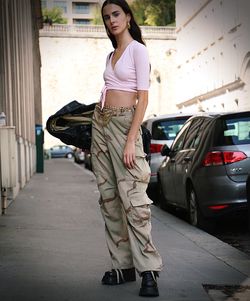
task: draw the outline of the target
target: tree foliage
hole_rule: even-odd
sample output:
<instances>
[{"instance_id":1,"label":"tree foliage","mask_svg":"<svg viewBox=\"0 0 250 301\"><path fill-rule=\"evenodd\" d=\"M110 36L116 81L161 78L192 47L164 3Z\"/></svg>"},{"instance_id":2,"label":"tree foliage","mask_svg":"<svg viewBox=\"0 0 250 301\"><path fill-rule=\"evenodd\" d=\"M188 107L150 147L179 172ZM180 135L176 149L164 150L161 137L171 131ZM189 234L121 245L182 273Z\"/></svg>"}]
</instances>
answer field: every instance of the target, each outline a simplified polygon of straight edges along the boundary
<instances>
[{"instance_id":1,"label":"tree foliage","mask_svg":"<svg viewBox=\"0 0 250 301\"><path fill-rule=\"evenodd\" d=\"M92 24L95 25L103 25L103 22L101 14L101 7L102 6L98 5L95 11L93 21L92 19Z\"/></svg>"},{"instance_id":2,"label":"tree foliage","mask_svg":"<svg viewBox=\"0 0 250 301\"><path fill-rule=\"evenodd\" d=\"M175 22L175 0L134 0L131 5L135 18L139 25L161 26L165 26L171 24Z\"/></svg>"},{"instance_id":3,"label":"tree foliage","mask_svg":"<svg viewBox=\"0 0 250 301\"><path fill-rule=\"evenodd\" d=\"M42 12L44 20L45 23L54 24L67 24L67 19L63 17L63 10L59 7L54 7L50 9L46 8L43 9Z\"/></svg>"}]
</instances>

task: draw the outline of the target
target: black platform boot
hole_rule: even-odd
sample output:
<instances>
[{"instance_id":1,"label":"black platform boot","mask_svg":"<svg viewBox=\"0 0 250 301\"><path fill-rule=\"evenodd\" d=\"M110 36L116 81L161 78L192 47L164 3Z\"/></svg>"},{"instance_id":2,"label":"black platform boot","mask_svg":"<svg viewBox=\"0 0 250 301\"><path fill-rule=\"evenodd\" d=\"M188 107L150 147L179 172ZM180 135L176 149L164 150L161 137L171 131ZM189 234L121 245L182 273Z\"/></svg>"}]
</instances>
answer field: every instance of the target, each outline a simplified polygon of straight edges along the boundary
<instances>
[{"instance_id":1,"label":"black platform boot","mask_svg":"<svg viewBox=\"0 0 250 301\"><path fill-rule=\"evenodd\" d=\"M158 272L154 271L146 271L141 273L142 278L142 282L139 294L139 296L150 297L155 297L159 296L159 293L157 283L157 279L155 278L159 277L159 276Z\"/></svg>"},{"instance_id":2,"label":"black platform boot","mask_svg":"<svg viewBox=\"0 0 250 301\"><path fill-rule=\"evenodd\" d=\"M123 284L121 283L136 281L136 275L135 268L132 268L128 269L112 269L111 271L105 272L105 273L102 279L102 284L107 285L114 285Z\"/></svg>"}]
</instances>

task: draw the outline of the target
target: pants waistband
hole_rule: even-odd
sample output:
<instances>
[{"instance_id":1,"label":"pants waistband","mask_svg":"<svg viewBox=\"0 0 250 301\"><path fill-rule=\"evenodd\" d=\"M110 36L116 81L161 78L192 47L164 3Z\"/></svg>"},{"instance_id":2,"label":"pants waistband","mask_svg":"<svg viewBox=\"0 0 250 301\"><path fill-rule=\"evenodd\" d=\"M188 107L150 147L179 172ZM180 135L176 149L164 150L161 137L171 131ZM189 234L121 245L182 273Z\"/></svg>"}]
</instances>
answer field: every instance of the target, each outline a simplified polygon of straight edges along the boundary
<instances>
[{"instance_id":1,"label":"pants waistband","mask_svg":"<svg viewBox=\"0 0 250 301\"><path fill-rule=\"evenodd\" d=\"M100 104L97 104L96 107L97 112L101 114L110 114L114 116L117 115L119 115L126 112L134 112L135 110L135 106L131 107L120 107L104 106L102 109Z\"/></svg>"}]
</instances>

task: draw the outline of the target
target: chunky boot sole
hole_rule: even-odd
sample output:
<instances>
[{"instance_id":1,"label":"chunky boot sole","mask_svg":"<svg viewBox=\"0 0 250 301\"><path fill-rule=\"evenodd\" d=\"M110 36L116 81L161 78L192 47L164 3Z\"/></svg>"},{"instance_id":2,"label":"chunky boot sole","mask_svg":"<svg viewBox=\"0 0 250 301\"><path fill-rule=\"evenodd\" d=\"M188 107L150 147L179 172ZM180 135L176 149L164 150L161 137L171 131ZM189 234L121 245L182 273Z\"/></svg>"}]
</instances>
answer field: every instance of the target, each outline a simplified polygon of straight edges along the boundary
<instances>
[{"instance_id":1,"label":"chunky boot sole","mask_svg":"<svg viewBox=\"0 0 250 301\"><path fill-rule=\"evenodd\" d=\"M155 297L159 296L159 292L157 287L143 287L145 288L141 288L139 294L139 296L148 297Z\"/></svg>"},{"instance_id":2,"label":"chunky boot sole","mask_svg":"<svg viewBox=\"0 0 250 301\"><path fill-rule=\"evenodd\" d=\"M141 274L142 278L142 282L141 287L139 292L139 296L148 297L155 297L159 296L159 293L157 283L157 277L159 277L159 276L158 272L154 271L146 271L142 273Z\"/></svg>"},{"instance_id":3,"label":"chunky boot sole","mask_svg":"<svg viewBox=\"0 0 250 301\"><path fill-rule=\"evenodd\" d=\"M111 271L105 272L105 273L102 279L102 284L105 285L117 285L122 284L126 282L129 282L136 281L136 276L135 269L133 268L129 269L112 269Z\"/></svg>"}]
</instances>

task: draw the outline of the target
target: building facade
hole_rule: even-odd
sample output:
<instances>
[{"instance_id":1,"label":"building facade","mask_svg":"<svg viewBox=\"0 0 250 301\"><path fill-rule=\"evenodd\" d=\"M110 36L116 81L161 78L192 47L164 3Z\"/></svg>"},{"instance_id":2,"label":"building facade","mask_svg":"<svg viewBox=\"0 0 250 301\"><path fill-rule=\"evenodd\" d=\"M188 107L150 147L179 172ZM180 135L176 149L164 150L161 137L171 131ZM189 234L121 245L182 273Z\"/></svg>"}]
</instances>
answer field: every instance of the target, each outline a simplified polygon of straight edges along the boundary
<instances>
[{"instance_id":1,"label":"building facade","mask_svg":"<svg viewBox=\"0 0 250 301\"><path fill-rule=\"evenodd\" d=\"M40 70L39 30L42 26L42 17L41 13L40 0L0 0L0 113L3 112L6 117L0 128L0 176L1 192L8 190L8 196L14 199L20 189L24 186L36 170L36 125L42 125L41 91Z\"/></svg>"},{"instance_id":2,"label":"building facade","mask_svg":"<svg viewBox=\"0 0 250 301\"><path fill-rule=\"evenodd\" d=\"M42 8L46 8L50 9L54 7L58 7L62 9L63 13L63 17L67 19L67 24L71 25L72 24L90 24L100 9L100 1L98 0L41 0Z\"/></svg>"},{"instance_id":3,"label":"building facade","mask_svg":"<svg viewBox=\"0 0 250 301\"><path fill-rule=\"evenodd\" d=\"M176 0L176 7L177 41L176 46L177 52L176 56L177 64L176 91L176 105L179 110L195 112L196 111L219 111L250 110L250 41L249 37L250 25L249 10L250 12L250 2L247 0Z\"/></svg>"}]
</instances>

